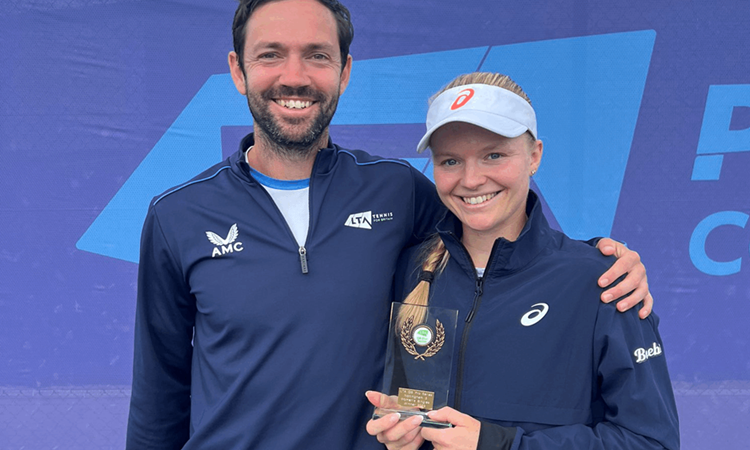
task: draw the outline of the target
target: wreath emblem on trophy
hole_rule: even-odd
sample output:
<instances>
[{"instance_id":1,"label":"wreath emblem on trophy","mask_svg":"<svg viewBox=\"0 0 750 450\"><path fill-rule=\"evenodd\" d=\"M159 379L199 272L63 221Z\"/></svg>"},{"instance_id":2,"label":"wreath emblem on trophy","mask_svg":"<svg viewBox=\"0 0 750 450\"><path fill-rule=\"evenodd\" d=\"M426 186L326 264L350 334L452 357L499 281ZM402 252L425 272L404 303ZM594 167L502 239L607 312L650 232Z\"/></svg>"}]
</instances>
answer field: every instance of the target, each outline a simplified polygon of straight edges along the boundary
<instances>
[{"instance_id":1,"label":"wreath emblem on trophy","mask_svg":"<svg viewBox=\"0 0 750 450\"><path fill-rule=\"evenodd\" d=\"M425 358L433 356L442 348L445 340L445 332L444 327L440 321L436 319L435 333L429 326L425 325L413 326L414 317L410 316L404 323L400 335L402 344L408 353L415 356L415 359L425 360ZM427 347L423 353L419 353L416 346Z\"/></svg>"}]
</instances>

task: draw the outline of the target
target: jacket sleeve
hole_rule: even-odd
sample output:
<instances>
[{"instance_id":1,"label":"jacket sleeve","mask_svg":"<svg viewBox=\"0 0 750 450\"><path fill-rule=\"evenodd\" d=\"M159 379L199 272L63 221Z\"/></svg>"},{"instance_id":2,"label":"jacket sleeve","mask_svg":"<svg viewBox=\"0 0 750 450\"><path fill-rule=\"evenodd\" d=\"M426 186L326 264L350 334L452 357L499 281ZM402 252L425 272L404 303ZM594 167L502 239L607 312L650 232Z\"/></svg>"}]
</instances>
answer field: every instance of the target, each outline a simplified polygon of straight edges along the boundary
<instances>
[{"instance_id":1,"label":"jacket sleeve","mask_svg":"<svg viewBox=\"0 0 750 450\"><path fill-rule=\"evenodd\" d=\"M167 243L156 213L154 204L149 209L142 233L138 277L132 390L127 432L126 449L164 449L181 448L189 438L190 406L190 382L193 328L195 316L195 303L181 269Z\"/></svg>"},{"instance_id":2,"label":"jacket sleeve","mask_svg":"<svg viewBox=\"0 0 750 450\"><path fill-rule=\"evenodd\" d=\"M477 446L477 450L509 450L514 444L518 442L521 435L522 430L516 427L506 427L487 422L481 421L480 434Z\"/></svg>"},{"instance_id":3,"label":"jacket sleeve","mask_svg":"<svg viewBox=\"0 0 750 450\"><path fill-rule=\"evenodd\" d=\"M414 182L414 188L413 205L414 217L413 232L410 240L406 246L412 246L420 243L436 232L435 227L438 222L445 214L446 210L438 196L435 186L428 178L414 168L410 168Z\"/></svg>"},{"instance_id":4,"label":"jacket sleeve","mask_svg":"<svg viewBox=\"0 0 750 450\"><path fill-rule=\"evenodd\" d=\"M663 349L663 344L657 328L658 319L654 314L641 321L633 310L620 314L613 305L601 305L595 329L593 358L599 399L595 404L595 411L600 413L602 420L594 426L576 425L553 427L529 433L520 428L513 446L497 447L488 445L479 449L497 448L526 450L542 448L549 449L620 449L624 450L655 449L679 449L679 427L676 407ZM489 441L481 437L485 432L484 426L480 435L480 442Z\"/></svg>"},{"instance_id":5,"label":"jacket sleeve","mask_svg":"<svg viewBox=\"0 0 750 450\"><path fill-rule=\"evenodd\" d=\"M582 242L593 247L597 247L596 246L602 238L603 237L595 237L588 240Z\"/></svg>"}]
</instances>

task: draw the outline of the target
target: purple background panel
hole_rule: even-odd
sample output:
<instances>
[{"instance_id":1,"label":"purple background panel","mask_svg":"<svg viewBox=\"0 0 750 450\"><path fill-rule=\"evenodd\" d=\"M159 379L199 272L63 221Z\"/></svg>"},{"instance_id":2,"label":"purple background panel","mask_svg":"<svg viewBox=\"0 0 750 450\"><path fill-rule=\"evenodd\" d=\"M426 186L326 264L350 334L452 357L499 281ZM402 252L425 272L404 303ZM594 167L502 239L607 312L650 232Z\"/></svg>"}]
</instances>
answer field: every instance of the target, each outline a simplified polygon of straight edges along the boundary
<instances>
[{"instance_id":1,"label":"purple background panel","mask_svg":"<svg viewBox=\"0 0 750 450\"><path fill-rule=\"evenodd\" d=\"M37 0L11 0L0 3L0 446L4 449L37 448L122 448L132 367L136 264L79 249L75 246L211 76L227 74L226 54L231 50L231 22L236 2L225 0ZM655 39L611 234L639 252L647 268L681 417L683 449L745 449L750 436L750 225L719 224L695 247L706 255L702 261L690 248L700 222L724 212L750 216L750 136L750 105L743 97L750 89L750 26L750 4L743 0L719 2L531 0L517 4L485 0L459 2L382 0L374 1L349 0L357 34L351 50L356 62L376 65L380 59L603 35L654 30ZM339 144L383 155L409 158L423 128L415 123L334 125L331 134ZM712 155L723 156L717 180L692 179L700 140L731 135L743 150L715 148ZM221 128L221 154L226 156L249 129L229 123ZM715 276L701 269L701 263L740 261L736 273ZM717 88L726 94L724 110L711 109L709 97ZM703 125L729 113L728 129L717 131ZM602 132L586 129L586 139L607 149ZM357 79L376 93L378 81ZM554 69L542 74L554 80ZM180 164L178 157L164 165Z\"/></svg>"}]
</instances>

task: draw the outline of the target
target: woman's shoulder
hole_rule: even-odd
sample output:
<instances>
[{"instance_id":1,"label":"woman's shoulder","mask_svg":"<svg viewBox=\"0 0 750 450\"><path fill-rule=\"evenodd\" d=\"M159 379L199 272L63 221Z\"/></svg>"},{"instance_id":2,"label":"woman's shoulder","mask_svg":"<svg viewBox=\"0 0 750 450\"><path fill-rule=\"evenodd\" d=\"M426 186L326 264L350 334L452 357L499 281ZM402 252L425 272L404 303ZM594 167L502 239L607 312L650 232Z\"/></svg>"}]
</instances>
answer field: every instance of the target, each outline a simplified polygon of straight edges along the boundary
<instances>
[{"instance_id":1,"label":"woman's shoulder","mask_svg":"<svg viewBox=\"0 0 750 450\"><path fill-rule=\"evenodd\" d=\"M596 246L597 239L593 239L586 241L572 239L563 232L555 230L551 230L555 238L556 246L551 250L551 254L566 261L570 265L577 265L581 268L588 268L599 271L599 275L608 269L617 259L613 256L604 256Z\"/></svg>"}]
</instances>

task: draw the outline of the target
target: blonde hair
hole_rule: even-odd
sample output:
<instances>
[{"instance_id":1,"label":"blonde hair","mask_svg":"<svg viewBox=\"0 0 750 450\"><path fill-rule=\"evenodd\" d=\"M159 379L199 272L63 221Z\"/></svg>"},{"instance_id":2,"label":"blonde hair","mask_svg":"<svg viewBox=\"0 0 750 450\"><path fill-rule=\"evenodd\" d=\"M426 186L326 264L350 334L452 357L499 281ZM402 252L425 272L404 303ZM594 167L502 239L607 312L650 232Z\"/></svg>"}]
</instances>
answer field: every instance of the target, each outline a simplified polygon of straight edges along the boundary
<instances>
[{"instance_id":1,"label":"blonde hair","mask_svg":"<svg viewBox=\"0 0 750 450\"><path fill-rule=\"evenodd\" d=\"M425 308L429 303L429 292L431 280L442 272L448 262L450 255L439 235L435 234L431 239L425 242L424 249L421 254L421 267L420 280L413 290L406 297L403 302L405 306L400 309L397 321L399 333L403 325L409 317L413 317L414 324L420 323L424 320L426 312ZM506 75L488 72L474 72L460 75L446 85L429 99L430 104L442 93L452 88L472 84L485 84L502 88L510 91L521 97L531 105L531 101L528 96L519 85ZM528 131L526 134L532 142L536 140ZM413 305L417 307L408 306Z\"/></svg>"},{"instance_id":2,"label":"blonde hair","mask_svg":"<svg viewBox=\"0 0 750 450\"><path fill-rule=\"evenodd\" d=\"M444 92L452 88L472 84L484 84L499 87L510 91L521 97L531 105L531 101L528 96L518 84L512 80L509 76L497 73L487 72L475 72L461 75L460 75L446 85L429 99L429 103L433 103L434 99Z\"/></svg>"},{"instance_id":3,"label":"blonde hair","mask_svg":"<svg viewBox=\"0 0 750 450\"><path fill-rule=\"evenodd\" d=\"M397 334L401 331L403 325L411 316L414 324L419 324L424 321L426 314L426 310L424 307L428 306L430 285L433 278L441 273L447 264L450 255L439 235L435 234L423 244L423 248L420 254L421 263L420 268L419 282L403 301L404 304L399 311L397 322Z\"/></svg>"}]
</instances>

